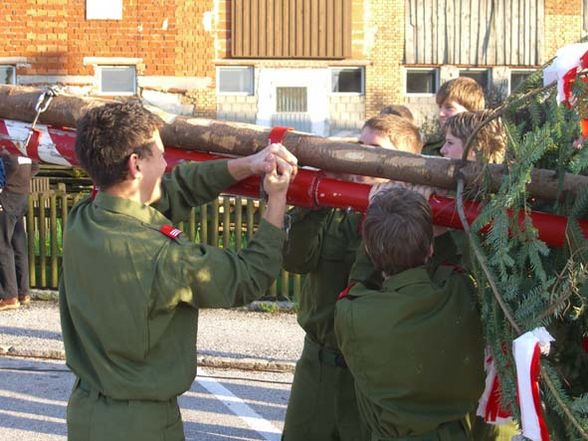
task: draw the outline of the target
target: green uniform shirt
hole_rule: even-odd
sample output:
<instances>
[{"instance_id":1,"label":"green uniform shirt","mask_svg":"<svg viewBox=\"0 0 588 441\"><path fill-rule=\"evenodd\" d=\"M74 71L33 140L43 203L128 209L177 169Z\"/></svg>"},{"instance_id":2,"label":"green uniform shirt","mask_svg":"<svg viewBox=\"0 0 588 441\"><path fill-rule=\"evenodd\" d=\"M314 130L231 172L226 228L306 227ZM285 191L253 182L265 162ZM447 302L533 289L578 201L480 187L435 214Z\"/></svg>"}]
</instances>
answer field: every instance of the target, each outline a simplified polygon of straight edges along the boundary
<instances>
[{"instance_id":1,"label":"green uniform shirt","mask_svg":"<svg viewBox=\"0 0 588 441\"><path fill-rule=\"evenodd\" d=\"M381 290L370 290L361 282L350 290L349 296L336 303L335 329L341 350L355 379L358 403L362 416L375 436L381 439L424 434L436 430L441 424L462 419L474 407L483 389L483 344L480 319L475 303L472 285L467 277L449 267L441 267L431 276L426 266L407 270L385 280Z\"/></svg>"},{"instance_id":2,"label":"green uniform shirt","mask_svg":"<svg viewBox=\"0 0 588 441\"><path fill-rule=\"evenodd\" d=\"M60 309L67 364L86 385L113 399L130 400L167 400L184 392L190 387L196 373L195 347L198 307L228 307L248 303L264 293L280 270L284 232L262 220L257 233L249 243L248 248L237 253L191 242L182 236L173 239L158 231L162 225L170 224L170 220L152 207L108 195L102 191L93 201L89 198L76 205L70 213L64 237L63 273L60 283ZM172 220L186 219L191 206L202 204L216 197L221 190L234 183L224 160L210 163L180 165L163 181L163 199L156 205Z\"/></svg>"},{"instance_id":3,"label":"green uniform shirt","mask_svg":"<svg viewBox=\"0 0 588 441\"><path fill-rule=\"evenodd\" d=\"M307 274L300 297L298 319L300 325L315 343L335 349L337 345L333 326L335 305L338 294L347 286L350 271L355 258L356 250L361 240L359 233L362 214L343 210L325 209L314 211L296 208L290 212L292 223L284 255L284 268L289 272Z\"/></svg>"}]
</instances>

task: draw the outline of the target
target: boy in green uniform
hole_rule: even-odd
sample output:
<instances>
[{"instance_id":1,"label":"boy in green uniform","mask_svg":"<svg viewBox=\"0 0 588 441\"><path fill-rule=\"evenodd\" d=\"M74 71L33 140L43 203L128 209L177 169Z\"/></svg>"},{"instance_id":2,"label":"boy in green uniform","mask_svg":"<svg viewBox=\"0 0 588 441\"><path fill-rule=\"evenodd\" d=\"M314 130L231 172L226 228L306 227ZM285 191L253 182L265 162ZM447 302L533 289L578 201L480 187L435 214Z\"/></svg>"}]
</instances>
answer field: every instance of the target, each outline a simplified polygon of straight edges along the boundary
<instances>
[{"instance_id":1,"label":"boy in green uniform","mask_svg":"<svg viewBox=\"0 0 588 441\"><path fill-rule=\"evenodd\" d=\"M184 440L183 427L176 397L190 388L196 373L196 338L198 307L226 307L245 304L262 295L280 271L284 235L282 228L287 188L297 160L282 147L274 144L258 154L234 160L180 165L162 180L166 165L159 131L162 121L139 105L131 103L111 103L88 111L77 124L76 153L81 164L101 190L94 199L88 197L74 207L69 216L64 238L63 271L60 283L60 313L67 363L77 378L67 409L68 439L74 441ZM264 185L269 197L267 211L247 249L237 253L191 242L170 224L186 218L191 207L211 201L225 188L250 175L266 173Z\"/></svg>"},{"instance_id":2,"label":"boy in green uniform","mask_svg":"<svg viewBox=\"0 0 588 441\"><path fill-rule=\"evenodd\" d=\"M355 398L353 379L339 350L334 333L334 311L337 295L347 284L350 269L355 258L356 250L361 240L359 233L362 214L343 210L325 209L314 211L296 208L291 211L292 224L284 254L284 268L291 272L306 274L306 278L299 302L298 322L306 332L303 352L297 364L286 415L283 437L284 441L322 441L337 440L360 441L370 439L361 424ZM401 117L389 115L372 118L365 123L359 140L362 144L419 153L421 145L418 129ZM363 182L374 181L357 177Z\"/></svg>"},{"instance_id":3,"label":"boy in green uniform","mask_svg":"<svg viewBox=\"0 0 588 441\"><path fill-rule=\"evenodd\" d=\"M431 210L425 198L403 187L391 187L376 194L371 202L363 227L364 248L360 250L350 278L356 284L349 290L344 291L336 305L335 330L339 345L355 381L359 409L371 432L371 441L398 440L438 441L451 440L471 440L464 418L475 405L483 389L483 344L480 319L471 280L460 268L452 265L431 267L425 265L433 252L433 230ZM373 274L383 274L383 283L375 283Z\"/></svg>"},{"instance_id":4,"label":"boy in green uniform","mask_svg":"<svg viewBox=\"0 0 588 441\"><path fill-rule=\"evenodd\" d=\"M436 95L436 102L438 106L438 118L442 133L447 119L454 115L467 111L471 112L484 110L485 104L484 92L481 86L473 79L466 77L458 77L442 84ZM441 148L445 142L444 138L427 143L423 148L423 154L439 156Z\"/></svg>"}]
</instances>

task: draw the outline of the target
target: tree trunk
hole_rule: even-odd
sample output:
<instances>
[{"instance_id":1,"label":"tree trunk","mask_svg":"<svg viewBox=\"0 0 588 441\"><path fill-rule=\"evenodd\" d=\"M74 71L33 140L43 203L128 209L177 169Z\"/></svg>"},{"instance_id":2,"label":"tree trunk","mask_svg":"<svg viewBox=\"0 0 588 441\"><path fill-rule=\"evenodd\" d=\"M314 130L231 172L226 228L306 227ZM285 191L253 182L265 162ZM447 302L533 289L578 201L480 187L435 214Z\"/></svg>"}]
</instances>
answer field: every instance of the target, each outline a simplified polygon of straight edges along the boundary
<instances>
[{"instance_id":1,"label":"tree trunk","mask_svg":"<svg viewBox=\"0 0 588 441\"><path fill-rule=\"evenodd\" d=\"M482 164L429 156L419 156L391 150L361 147L357 144L332 141L326 138L290 131L285 137L283 143L299 160L300 164L334 172L373 176L449 189L455 189L457 172L462 174L468 187L475 188L483 173L487 173L491 188L497 191L505 173L505 165L488 165L486 169ZM242 156L258 151L267 145L269 129L253 125L171 115L157 112L167 122L161 132L164 144L184 149ZM108 101L67 95L59 95L53 99L48 108L39 118L39 122L56 126L75 127L77 119L90 108ZM0 86L0 118L32 121L36 115L35 106L41 91L35 88L15 86ZM552 200L560 196L560 179L553 170L535 169L527 189L530 195L540 198ZM576 190L588 184L588 177L566 174L561 181L561 190L565 193L575 194Z\"/></svg>"}]
</instances>

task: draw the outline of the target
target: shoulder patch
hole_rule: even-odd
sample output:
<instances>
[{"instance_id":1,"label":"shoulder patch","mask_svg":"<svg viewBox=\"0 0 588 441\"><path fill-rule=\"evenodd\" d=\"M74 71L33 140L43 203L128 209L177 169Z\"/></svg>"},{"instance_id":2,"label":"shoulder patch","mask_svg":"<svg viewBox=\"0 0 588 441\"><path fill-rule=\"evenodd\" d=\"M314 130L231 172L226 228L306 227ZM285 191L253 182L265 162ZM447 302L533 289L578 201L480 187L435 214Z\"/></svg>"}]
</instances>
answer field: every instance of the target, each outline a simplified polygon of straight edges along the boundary
<instances>
[{"instance_id":1,"label":"shoulder patch","mask_svg":"<svg viewBox=\"0 0 588 441\"><path fill-rule=\"evenodd\" d=\"M337 300L340 300L348 297L349 295L350 290L353 288L354 284L355 283L351 283L338 295Z\"/></svg>"},{"instance_id":2,"label":"shoulder patch","mask_svg":"<svg viewBox=\"0 0 588 441\"><path fill-rule=\"evenodd\" d=\"M172 225L168 224L161 226L159 230L162 234L170 238L171 239L176 239L182 234L183 234L182 230L176 228Z\"/></svg>"}]
</instances>

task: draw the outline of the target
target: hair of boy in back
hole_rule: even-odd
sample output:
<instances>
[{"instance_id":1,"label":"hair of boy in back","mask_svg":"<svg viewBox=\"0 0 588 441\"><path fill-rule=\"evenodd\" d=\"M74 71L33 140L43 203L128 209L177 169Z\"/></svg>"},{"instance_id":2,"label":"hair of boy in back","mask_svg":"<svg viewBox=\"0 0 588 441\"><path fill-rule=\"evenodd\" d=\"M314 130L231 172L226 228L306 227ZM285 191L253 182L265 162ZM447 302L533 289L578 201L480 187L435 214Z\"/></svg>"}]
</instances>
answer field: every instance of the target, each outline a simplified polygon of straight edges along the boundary
<instances>
[{"instance_id":1,"label":"hair of boy in back","mask_svg":"<svg viewBox=\"0 0 588 441\"><path fill-rule=\"evenodd\" d=\"M495 118L483 126L472 141L472 151L482 154L485 160L492 163L501 163L504 159L506 149L507 139L503 124L500 118ZM447 119L444 129L447 134L448 129L451 134L462 141L465 149L465 144L476 128L482 121L488 117L490 111L481 111L477 112L462 112Z\"/></svg>"},{"instance_id":2,"label":"hair of boy in back","mask_svg":"<svg viewBox=\"0 0 588 441\"><path fill-rule=\"evenodd\" d=\"M381 116L390 115L394 115L402 117L406 119L410 122L414 124L414 116L408 107L403 105L399 105L393 104L394 105L389 105L381 109L379 115Z\"/></svg>"},{"instance_id":3,"label":"hair of boy in back","mask_svg":"<svg viewBox=\"0 0 588 441\"><path fill-rule=\"evenodd\" d=\"M363 238L366 250L376 269L383 272L387 275L392 275L411 268L423 265L429 256L433 239L432 211L427 201L421 194L400 186L385 189L375 195L370 204L363 225Z\"/></svg>"},{"instance_id":4,"label":"hair of boy in back","mask_svg":"<svg viewBox=\"0 0 588 441\"><path fill-rule=\"evenodd\" d=\"M417 127L406 119L396 115L384 115L376 116L369 119L363 125L362 130L367 128L388 137L390 140L398 149L411 152L415 154L420 154L422 150L423 145L419 131Z\"/></svg>"},{"instance_id":5,"label":"hair of boy in back","mask_svg":"<svg viewBox=\"0 0 588 441\"><path fill-rule=\"evenodd\" d=\"M446 101L450 100L455 102L466 108L469 111L482 111L485 107L485 101L484 92L481 86L474 80L468 77L458 77L442 84L439 89L436 95L436 102L438 106L442 106Z\"/></svg>"}]
</instances>

